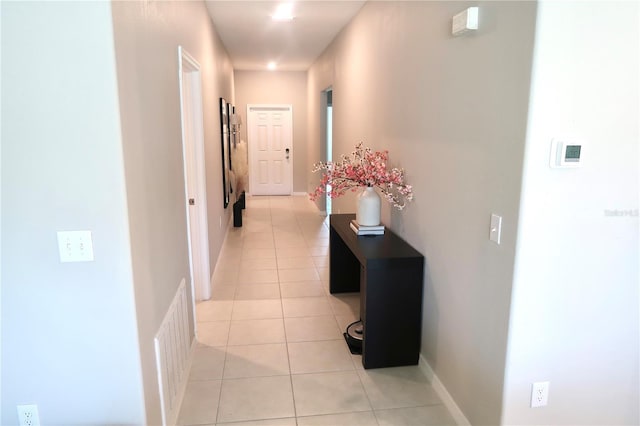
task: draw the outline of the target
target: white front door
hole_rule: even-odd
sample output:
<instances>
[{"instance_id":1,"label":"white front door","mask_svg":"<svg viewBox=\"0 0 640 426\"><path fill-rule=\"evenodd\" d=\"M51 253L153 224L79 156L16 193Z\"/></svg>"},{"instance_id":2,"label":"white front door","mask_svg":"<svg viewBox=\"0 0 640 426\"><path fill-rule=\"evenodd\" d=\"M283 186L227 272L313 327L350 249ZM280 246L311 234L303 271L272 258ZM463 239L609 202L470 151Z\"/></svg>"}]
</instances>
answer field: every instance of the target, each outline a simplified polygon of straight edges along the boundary
<instances>
[{"instance_id":1,"label":"white front door","mask_svg":"<svg viewBox=\"0 0 640 426\"><path fill-rule=\"evenodd\" d=\"M250 190L251 195L292 195L293 165L292 128L292 105L248 105L247 109L248 125L248 134Z\"/></svg>"}]
</instances>

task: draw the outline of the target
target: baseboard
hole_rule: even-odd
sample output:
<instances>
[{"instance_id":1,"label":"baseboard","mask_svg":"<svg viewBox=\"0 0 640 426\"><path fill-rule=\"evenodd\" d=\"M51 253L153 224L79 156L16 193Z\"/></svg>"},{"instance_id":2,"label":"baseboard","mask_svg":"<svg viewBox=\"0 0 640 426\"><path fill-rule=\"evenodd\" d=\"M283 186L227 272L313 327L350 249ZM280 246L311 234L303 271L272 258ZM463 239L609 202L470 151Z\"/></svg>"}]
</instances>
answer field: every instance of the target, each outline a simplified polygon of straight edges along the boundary
<instances>
[{"instance_id":1,"label":"baseboard","mask_svg":"<svg viewBox=\"0 0 640 426\"><path fill-rule=\"evenodd\" d=\"M457 425L464 426L470 426L471 424L458 406L453 398L449 393L444 385L437 376L421 353L419 359L419 366L438 395L453 417Z\"/></svg>"},{"instance_id":2,"label":"baseboard","mask_svg":"<svg viewBox=\"0 0 640 426\"><path fill-rule=\"evenodd\" d=\"M295 196L305 196L309 194L306 192L293 192L292 195Z\"/></svg>"}]
</instances>

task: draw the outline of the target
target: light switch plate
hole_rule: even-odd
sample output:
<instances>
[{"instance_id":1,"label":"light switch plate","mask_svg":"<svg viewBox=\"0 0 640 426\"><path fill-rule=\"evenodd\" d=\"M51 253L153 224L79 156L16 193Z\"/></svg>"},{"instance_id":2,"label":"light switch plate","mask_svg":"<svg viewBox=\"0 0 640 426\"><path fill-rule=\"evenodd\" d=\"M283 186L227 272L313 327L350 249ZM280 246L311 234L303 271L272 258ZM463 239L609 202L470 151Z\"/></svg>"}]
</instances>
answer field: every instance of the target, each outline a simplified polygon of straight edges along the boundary
<instances>
[{"instance_id":1,"label":"light switch plate","mask_svg":"<svg viewBox=\"0 0 640 426\"><path fill-rule=\"evenodd\" d=\"M494 214L491 215L490 234L490 240L496 242L494 243L500 244L501 234L501 227L502 217Z\"/></svg>"},{"instance_id":2,"label":"light switch plate","mask_svg":"<svg viewBox=\"0 0 640 426\"><path fill-rule=\"evenodd\" d=\"M93 261L94 257L92 243L91 231L60 231L57 233L60 262L86 262Z\"/></svg>"}]
</instances>

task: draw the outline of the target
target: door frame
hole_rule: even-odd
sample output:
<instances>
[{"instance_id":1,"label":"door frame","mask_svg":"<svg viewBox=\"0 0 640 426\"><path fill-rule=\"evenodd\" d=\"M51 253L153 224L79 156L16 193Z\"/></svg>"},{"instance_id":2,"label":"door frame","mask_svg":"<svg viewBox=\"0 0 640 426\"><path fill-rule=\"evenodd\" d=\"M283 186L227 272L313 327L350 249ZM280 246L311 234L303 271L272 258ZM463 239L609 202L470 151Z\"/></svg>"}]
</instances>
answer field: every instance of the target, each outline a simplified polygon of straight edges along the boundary
<instances>
[{"instance_id":1,"label":"door frame","mask_svg":"<svg viewBox=\"0 0 640 426\"><path fill-rule=\"evenodd\" d=\"M321 92L321 116L320 120L321 124L321 141L322 157L326 162L333 161L333 87L330 86ZM332 200L326 191L324 199L324 214L329 216L332 212ZM331 95L331 101L328 100ZM330 186L328 183L326 189Z\"/></svg>"},{"instance_id":2,"label":"door frame","mask_svg":"<svg viewBox=\"0 0 640 426\"><path fill-rule=\"evenodd\" d=\"M293 175L294 157L295 151L293 145L294 145L293 134L293 104L247 104L246 110L247 122L247 141L248 151L249 173L249 189L248 194L252 194L252 180L251 176L255 175L251 169L253 165L253 158L255 155L252 141L250 139L250 131L252 123L251 111L270 110L286 110L290 116L290 141L291 139L289 176L290 188L289 195L293 195Z\"/></svg>"},{"instance_id":3,"label":"door frame","mask_svg":"<svg viewBox=\"0 0 640 426\"><path fill-rule=\"evenodd\" d=\"M202 93L200 64L180 45L178 49L179 61L179 78L181 133L183 153L185 196L185 206L188 232L189 264L190 268L194 326L196 326L195 303L200 300L207 300L211 298L208 229L205 164ZM193 133L193 138L189 138L185 129L190 125ZM189 206L188 198L195 198L195 205ZM196 194L189 194L189 188L191 182ZM189 110L185 112L184 103L190 104ZM188 161L190 151L194 162ZM185 74L190 77L185 79Z\"/></svg>"}]
</instances>

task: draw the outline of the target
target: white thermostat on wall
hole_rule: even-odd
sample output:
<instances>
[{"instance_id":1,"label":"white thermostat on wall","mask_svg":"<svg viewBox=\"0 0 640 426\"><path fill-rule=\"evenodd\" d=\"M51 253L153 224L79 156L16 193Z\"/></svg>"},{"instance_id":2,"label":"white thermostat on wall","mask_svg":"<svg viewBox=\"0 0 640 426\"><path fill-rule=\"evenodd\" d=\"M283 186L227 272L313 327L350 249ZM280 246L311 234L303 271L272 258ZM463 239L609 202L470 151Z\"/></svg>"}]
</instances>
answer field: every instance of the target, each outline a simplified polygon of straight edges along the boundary
<instances>
[{"instance_id":1,"label":"white thermostat on wall","mask_svg":"<svg viewBox=\"0 0 640 426\"><path fill-rule=\"evenodd\" d=\"M582 162L583 144L584 143L569 139L553 139L551 144L550 161L550 167L555 168L573 168L580 167Z\"/></svg>"}]
</instances>

